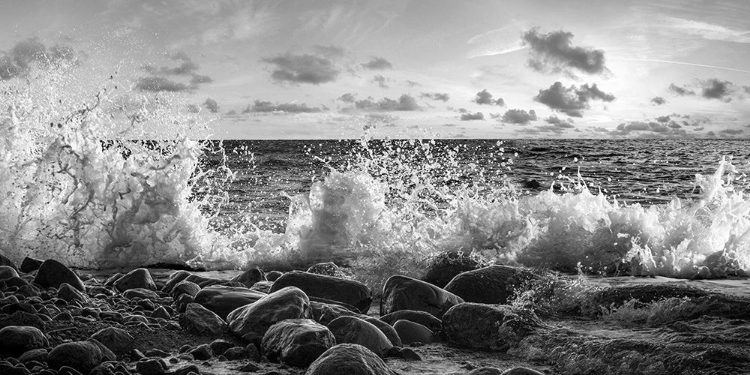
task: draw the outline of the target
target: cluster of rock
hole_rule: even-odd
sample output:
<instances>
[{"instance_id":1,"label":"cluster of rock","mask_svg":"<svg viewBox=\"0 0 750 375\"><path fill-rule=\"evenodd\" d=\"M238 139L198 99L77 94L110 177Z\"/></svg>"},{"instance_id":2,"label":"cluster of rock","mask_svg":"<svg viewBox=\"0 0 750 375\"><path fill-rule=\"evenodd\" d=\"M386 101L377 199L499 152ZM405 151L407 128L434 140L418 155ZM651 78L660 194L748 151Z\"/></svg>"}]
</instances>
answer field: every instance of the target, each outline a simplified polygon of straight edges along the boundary
<instances>
[{"instance_id":1,"label":"cluster of rock","mask_svg":"<svg viewBox=\"0 0 750 375\"><path fill-rule=\"evenodd\" d=\"M366 285L346 277L332 264L317 265L304 272L268 272L252 269L229 281L209 278L185 271L175 271L161 288L157 286L148 270L143 268L111 276L106 282L91 278L84 281L73 271L55 260L39 261L27 257L19 269L5 257L0 264L0 374L14 374L115 374L176 375L201 374L196 365L174 367L181 360L247 361L237 371L257 372L263 360L306 369L306 374L397 374L386 363L390 357L419 361L421 357L412 347L441 341L460 346L504 351L542 325L534 314L504 305L515 286L535 276L530 272L506 266L492 266L461 273L442 288L424 281L404 276L393 276L384 285L379 318L367 314L372 304L372 293ZM139 330L178 331L216 339L209 343L193 346L185 345L173 352L157 349L140 352L132 333ZM473 369L470 374L534 374L539 372L523 367L504 371L494 368ZM65 339L65 332L99 324L103 327L86 338Z\"/></svg>"}]
</instances>

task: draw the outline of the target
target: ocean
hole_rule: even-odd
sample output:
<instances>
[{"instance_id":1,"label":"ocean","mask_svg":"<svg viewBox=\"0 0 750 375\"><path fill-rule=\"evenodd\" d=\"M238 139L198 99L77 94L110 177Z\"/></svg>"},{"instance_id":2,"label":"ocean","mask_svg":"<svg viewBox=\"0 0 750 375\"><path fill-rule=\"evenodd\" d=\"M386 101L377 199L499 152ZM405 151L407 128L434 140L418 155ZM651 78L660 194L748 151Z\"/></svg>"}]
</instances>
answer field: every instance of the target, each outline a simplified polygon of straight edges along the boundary
<instances>
[{"instance_id":1,"label":"ocean","mask_svg":"<svg viewBox=\"0 0 750 375\"><path fill-rule=\"evenodd\" d=\"M655 275L684 278L717 278L746 275L750 270L750 201L747 197L750 156L747 141L719 139L695 140L500 140L380 139L369 129L357 140L205 141L210 122L166 99L114 93L106 87L94 96L75 96L69 90L55 89L60 77L43 75L35 79L6 85L2 93L2 107L7 109L0 121L0 249L18 263L26 256L58 259L74 267L103 269L169 263L209 269L292 268L330 260L347 264L367 285L376 286L392 274L418 275L432 259L444 253L461 252L484 262L548 268L562 272L607 275Z\"/></svg>"}]
</instances>

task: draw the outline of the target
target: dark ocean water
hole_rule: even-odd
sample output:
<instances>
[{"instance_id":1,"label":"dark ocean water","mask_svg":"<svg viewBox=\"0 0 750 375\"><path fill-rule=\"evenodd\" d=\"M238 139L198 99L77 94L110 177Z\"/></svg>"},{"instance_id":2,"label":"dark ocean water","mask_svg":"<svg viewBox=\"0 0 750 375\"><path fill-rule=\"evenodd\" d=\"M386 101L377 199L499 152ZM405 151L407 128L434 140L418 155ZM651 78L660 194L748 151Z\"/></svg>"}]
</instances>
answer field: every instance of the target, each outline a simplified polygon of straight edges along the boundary
<instances>
[{"instance_id":1,"label":"dark ocean water","mask_svg":"<svg viewBox=\"0 0 750 375\"><path fill-rule=\"evenodd\" d=\"M522 193L534 194L551 188L556 191L581 177L593 193L600 191L610 198L626 203L638 203L645 206L670 202L673 198L698 199L702 193L695 184L697 174L710 175L716 170L722 157L731 158L740 174L734 184L740 189L749 186L741 173L750 171L750 140L599 140L567 139L563 140L498 140L370 141L365 148L360 140L275 140L267 141L231 140L222 142L226 153L226 166L236 173L234 181L223 186L230 196L230 204L223 206L222 216L253 214L264 229L284 231L291 197L309 192L312 182L323 180L332 168L343 172L361 157L388 158L403 158L405 164L415 167L427 162L441 164L433 173L445 175L444 185L479 184L500 186L506 178ZM205 163L215 166L220 158L207 152ZM424 144L430 144L426 152Z\"/></svg>"}]
</instances>

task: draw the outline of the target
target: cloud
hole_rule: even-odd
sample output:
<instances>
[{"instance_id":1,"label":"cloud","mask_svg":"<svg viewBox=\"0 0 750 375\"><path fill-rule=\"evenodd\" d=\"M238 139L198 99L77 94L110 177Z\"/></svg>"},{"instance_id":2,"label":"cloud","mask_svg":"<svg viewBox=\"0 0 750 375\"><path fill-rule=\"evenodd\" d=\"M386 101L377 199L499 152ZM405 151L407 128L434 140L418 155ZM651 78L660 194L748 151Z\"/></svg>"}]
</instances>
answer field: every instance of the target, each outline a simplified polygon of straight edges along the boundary
<instances>
[{"instance_id":1,"label":"cloud","mask_svg":"<svg viewBox=\"0 0 750 375\"><path fill-rule=\"evenodd\" d=\"M281 82L287 82L297 84L303 83L317 85L324 83L335 81L338 77L340 70L329 59L308 54L298 55L288 53L272 58L268 58L261 60L267 63L275 65L276 69L272 72L271 77L274 81Z\"/></svg>"},{"instance_id":2,"label":"cloud","mask_svg":"<svg viewBox=\"0 0 750 375\"><path fill-rule=\"evenodd\" d=\"M503 98L498 98L497 100L493 100L493 95L485 89L477 93L473 101L474 102L481 105L485 104L489 105L493 105L504 106L505 104Z\"/></svg>"},{"instance_id":3,"label":"cloud","mask_svg":"<svg viewBox=\"0 0 750 375\"><path fill-rule=\"evenodd\" d=\"M202 105L206 108L212 113L217 113L219 110L219 106L217 102L213 99L209 98L207 98L205 102Z\"/></svg>"},{"instance_id":4,"label":"cloud","mask_svg":"<svg viewBox=\"0 0 750 375\"><path fill-rule=\"evenodd\" d=\"M63 45L46 46L36 38L30 38L19 42L12 47L10 51L5 52L0 55L0 80L9 80L16 77L23 77L27 75L35 64L46 67L64 62L69 62L73 63L77 62L79 58L73 48L69 46Z\"/></svg>"},{"instance_id":5,"label":"cloud","mask_svg":"<svg viewBox=\"0 0 750 375\"><path fill-rule=\"evenodd\" d=\"M402 94L398 100L387 98L387 97L377 101L370 97L362 100L358 100L354 102L354 109L366 111L415 111L420 109L415 98L407 94ZM346 111L352 109L344 109Z\"/></svg>"},{"instance_id":6,"label":"cloud","mask_svg":"<svg viewBox=\"0 0 750 375\"><path fill-rule=\"evenodd\" d=\"M390 87L385 83L391 80L381 75L377 75L373 77L373 82L379 83L378 84L378 86L382 88L386 88Z\"/></svg>"},{"instance_id":7,"label":"cloud","mask_svg":"<svg viewBox=\"0 0 750 375\"><path fill-rule=\"evenodd\" d=\"M716 99L728 102L732 100L731 96L732 92L732 83L728 81L722 81L715 78L704 81L701 81L702 89L702 97L710 99Z\"/></svg>"},{"instance_id":8,"label":"cloud","mask_svg":"<svg viewBox=\"0 0 750 375\"><path fill-rule=\"evenodd\" d=\"M263 113L277 112L294 113L316 113L324 111L320 108L314 107L309 107L304 103L300 104L292 103L284 103L276 104L266 101L256 100L252 106L248 106L243 112L244 113L258 112Z\"/></svg>"},{"instance_id":9,"label":"cloud","mask_svg":"<svg viewBox=\"0 0 750 375\"><path fill-rule=\"evenodd\" d=\"M392 69L392 64L384 58L372 56L369 62L360 65L363 67L370 70L381 70Z\"/></svg>"},{"instance_id":10,"label":"cloud","mask_svg":"<svg viewBox=\"0 0 750 375\"><path fill-rule=\"evenodd\" d=\"M347 103L351 103L355 102L356 99L354 94L350 93L346 93L337 99L338 100Z\"/></svg>"},{"instance_id":11,"label":"cloud","mask_svg":"<svg viewBox=\"0 0 750 375\"><path fill-rule=\"evenodd\" d=\"M695 92L691 90L684 86L678 86L673 83L669 86L668 90L674 94L680 96L688 96L695 95Z\"/></svg>"},{"instance_id":12,"label":"cloud","mask_svg":"<svg viewBox=\"0 0 750 375\"><path fill-rule=\"evenodd\" d=\"M174 92L178 92L191 90L195 87L184 83L176 82L164 77L151 76L149 77L142 77L137 80L135 87L135 89L143 91L159 92L161 91Z\"/></svg>"},{"instance_id":13,"label":"cloud","mask_svg":"<svg viewBox=\"0 0 750 375\"><path fill-rule=\"evenodd\" d=\"M528 61L530 67L541 72L562 72L572 75L572 70L576 70L591 74L600 74L606 72L604 53L602 50L572 46L571 41L574 34L560 30L545 34L541 34L535 27L522 35L524 43L530 47L530 57Z\"/></svg>"},{"instance_id":14,"label":"cloud","mask_svg":"<svg viewBox=\"0 0 750 375\"><path fill-rule=\"evenodd\" d=\"M687 133L680 124L672 120L668 120L669 116L657 117L656 121L631 121L619 124L615 130L611 132L612 135L621 136L633 136L646 138L663 137L685 137L689 135ZM664 117L667 117L667 121L664 121Z\"/></svg>"},{"instance_id":15,"label":"cloud","mask_svg":"<svg viewBox=\"0 0 750 375\"><path fill-rule=\"evenodd\" d=\"M537 116L534 110L527 112L525 110L515 109L510 109L504 113L501 119L501 121L505 123L520 124L527 124L531 121L537 120Z\"/></svg>"},{"instance_id":16,"label":"cloud","mask_svg":"<svg viewBox=\"0 0 750 375\"><path fill-rule=\"evenodd\" d=\"M567 120L561 119L556 116L551 116L546 118L543 120L557 128L565 129L566 128L572 128L576 127L572 124L571 120Z\"/></svg>"},{"instance_id":17,"label":"cloud","mask_svg":"<svg viewBox=\"0 0 750 375\"><path fill-rule=\"evenodd\" d=\"M481 112L477 112L475 113L464 113L460 116L460 120L462 121L483 120L484 120L484 114Z\"/></svg>"},{"instance_id":18,"label":"cloud","mask_svg":"<svg viewBox=\"0 0 750 375\"><path fill-rule=\"evenodd\" d=\"M662 116L656 117L656 121L657 121L661 123L668 123L670 120L670 116L666 115L667 116Z\"/></svg>"},{"instance_id":19,"label":"cloud","mask_svg":"<svg viewBox=\"0 0 750 375\"><path fill-rule=\"evenodd\" d=\"M449 94L447 93L421 93L420 97L425 98L447 102L450 98Z\"/></svg>"},{"instance_id":20,"label":"cloud","mask_svg":"<svg viewBox=\"0 0 750 375\"><path fill-rule=\"evenodd\" d=\"M742 129L723 129L719 131L719 134L726 135L738 135L744 133L744 130Z\"/></svg>"},{"instance_id":21,"label":"cloud","mask_svg":"<svg viewBox=\"0 0 750 375\"><path fill-rule=\"evenodd\" d=\"M412 87L421 86L421 84L417 82L409 80L407 80L406 83L409 87Z\"/></svg>"},{"instance_id":22,"label":"cloud","mask_svg":"<svg viewBox=\"0 0 750 375\"><path fill-rule=\"evenodd\" d=\"M667 101L662 97L658 96L651 99L650 102L655 105L662 105L666 103Z\"/></svg>"},{"instance_id":23,"label":"cloud","mask_svg":"<svg viewBox=\"0 0 750 375\"><path fill-rule=\"evenodd\" d=\"M326 57L330 59L338 59L343 58L345 54L345 50L341 47L331 45L327 46L315 45L313 48L316 54Z\"/></svg>"},{"instance_id":24,"label":"cloud","mask_svg":"<svg viewBox=\"0 0 750 375\"><path fill-rule=\"evenodd\" d=\"M611 102L615 100L614 95L605 93L599 89L596 84L591 85L585 84L579 88L573 85L566 89L559 81L553 84L549 89L543 90L539 90L539 94L532 99L546 105L552 109L559 111L573 117L583 117L583 109L590 109L590 100L601 100L605 102Z\"/></svg>"}]
</instances>

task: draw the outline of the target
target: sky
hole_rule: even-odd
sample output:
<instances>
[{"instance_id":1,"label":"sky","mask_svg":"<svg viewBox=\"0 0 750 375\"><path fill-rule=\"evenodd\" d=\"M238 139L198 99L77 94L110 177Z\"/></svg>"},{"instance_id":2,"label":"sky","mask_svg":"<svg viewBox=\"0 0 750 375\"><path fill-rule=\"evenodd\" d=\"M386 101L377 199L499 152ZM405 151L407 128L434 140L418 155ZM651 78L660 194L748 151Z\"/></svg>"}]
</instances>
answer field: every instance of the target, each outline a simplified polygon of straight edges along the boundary
<instances>
[{"instance_id":1,"label":"sky","mask_svg":"<svg viewBox=\"0 0 750 375\"><path fill-rule=\"evenodd\" d=\"M7 0L0 3L0 83L24 78L39 61L75 61L94 80L116 73L132 92L148 97L175 96L187 110L210 119L214 139L358 138L365 132L391 137L504 138L750 138L750 0L480 0L476 1L414 0L375 1L331 0L218 1L116 0Z\"/></svg>"}]
</instances>

